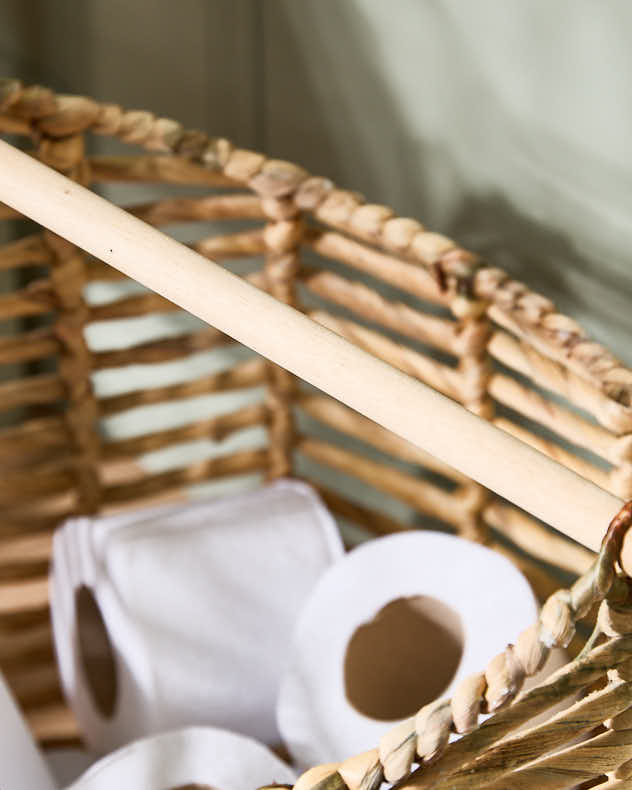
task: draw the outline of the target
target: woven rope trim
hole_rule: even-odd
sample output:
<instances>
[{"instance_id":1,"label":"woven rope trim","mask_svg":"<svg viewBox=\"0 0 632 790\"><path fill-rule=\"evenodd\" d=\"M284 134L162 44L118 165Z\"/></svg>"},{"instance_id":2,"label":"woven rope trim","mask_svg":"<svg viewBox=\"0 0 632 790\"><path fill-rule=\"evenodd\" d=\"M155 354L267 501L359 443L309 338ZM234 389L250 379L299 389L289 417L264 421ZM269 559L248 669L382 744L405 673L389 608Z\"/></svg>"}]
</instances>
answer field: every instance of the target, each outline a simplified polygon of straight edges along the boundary
<instances>
[{"instance_id":1,"label":"woven rope trim","mask_svg":"<svg viewBox=\"0 0 632 790\"><path fill-rule=\"evenodd\" d=\"M377 790L384 780L390 783L401 782L409 777L414 763L420 764L419 771L423 772L423 766L435 761L446 747L451 733L466 734L477 728L480 713L495 713L506 707L516 698L526 678L541 670L553 647L566 647L574 636L576 623L598 602L602 602L598 619L598 628L609 637L632 633L632 582L626 577L617 574L616 568L624 536L632 524L632 502L628 502L610 523L594 565L570 587L555 593L544 604L538 621L519 636L517 642L493 658L482 672L469 676L462 681L451 699L439 699L425 706L414 716L397 725L383 736L377 748L340 763L317 766L304 773L294 786L295 790Z\"/></svg>"},{"instance_id":2,"label":"woven rope trim","mask_svg":"<svg viewBox=\"0 0 632 790\"><path fill-rule=\"evenodd\" d=\"M366 203L358 193L339 189L328 179L311 175L301 167L286 161L270 159L259 153L237 149L227 139L211 137L197 130L186 130L178 122L143 111L126 110L115 104L98 103L86 97L59 95L42 86L25 86L17 79L2 79L0 83L0 116L10 120L12 129L33 137L68 138L85 131L113 136L151 151L182 156L254 190L269 204L269 212L279 218L293 216L296 209L309 212L322 222L341 229L425 267L433 274L440 288L452 294L451 308L459 318L480 313L488 302L496 304L513 318L556 358L562 357L577 371L611 399L625 408L632 407L632 372L602 345L591 340L577 323L558 312L551 301L531 291L522 283L514 281L502 270L492 267L445 236L431 232L415 219L398 217L386 206Z\"/></svg>"}]
</instances>

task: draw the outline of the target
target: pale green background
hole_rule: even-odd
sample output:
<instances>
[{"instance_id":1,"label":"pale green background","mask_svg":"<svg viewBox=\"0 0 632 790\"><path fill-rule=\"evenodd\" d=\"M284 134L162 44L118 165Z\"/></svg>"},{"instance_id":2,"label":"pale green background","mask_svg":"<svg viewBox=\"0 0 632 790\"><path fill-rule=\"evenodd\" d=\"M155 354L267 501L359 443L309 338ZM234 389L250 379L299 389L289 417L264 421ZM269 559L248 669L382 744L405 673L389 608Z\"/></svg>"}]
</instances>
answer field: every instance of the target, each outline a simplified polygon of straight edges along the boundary
<instances>
[{"instance_id":1,"label":"pale green background","mask_svg":"<svg viewBox=\"0 0 632 790\"><path fill-rule=\"evenodd\" d=\"M632 46L632 4L624 0L132 0L0 0L0 71L43 81L64 92L82 92L163 113L274 154L294 159L406 214L411 214L480 251L555 299L631 364L632 278L629 261L632 197Z\"/></svg>"}]
</instances>

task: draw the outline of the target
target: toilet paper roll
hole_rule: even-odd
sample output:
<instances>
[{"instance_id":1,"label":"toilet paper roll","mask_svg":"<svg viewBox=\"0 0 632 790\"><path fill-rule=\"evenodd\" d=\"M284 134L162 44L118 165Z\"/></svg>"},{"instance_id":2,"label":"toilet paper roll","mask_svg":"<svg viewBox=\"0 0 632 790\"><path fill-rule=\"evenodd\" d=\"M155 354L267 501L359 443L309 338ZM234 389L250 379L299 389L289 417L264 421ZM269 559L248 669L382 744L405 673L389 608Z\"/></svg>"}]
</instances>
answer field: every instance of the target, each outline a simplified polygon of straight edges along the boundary
<instances>
[{"instance_id":1,"label":"toilet paper roll","mask_svg":"<svg viewBox=\"0 0 632 790\"><path fill-rule=\"evenodd\" d=\"M0 790L57 790L57 786L23 719L11 694L1 674L0 676Z\"/></svg>"},{"instance_id":2,"label":"toilet paper roll","mask_svg":"<svg viewBox=\"0 0 632 790\"><path fill-rule=\"evenodd\" d=\"M277 784L293 784L296 775L286 764L255 740L223 730L211 728L188 728L182 730L155 735L132 743L100 760L67 790L171 790L192 786L204 790L253 790L264 785Z\"/></svg>"},{"instance_id":3,"label":"toilet paper roll","mask_svg":"<svg viewBox=\"0 0 632 790\"><path fill-rule=\"evenodd\" d=\"M83 518L70 521L54 536L51 599L54 638L64 689L90 749L102 754L143 735L191 725L221 725L272 744L280 741L275 719L276 697L287 658L287 645L304 602L326 568L344 552L336 525L311 487L295 481L282 481L236 497L101 518Z\"/></svg>"},{"instance_id":4,"label":"toilet paper roll","mask_svg":"<svg viewBox=\"0 0 632 790\"><path fill-rule=\"evenodd\" d=\"M461 678L484 669L490 659L537 619L538 607L528 582L511 562L496 552L462 539L435 532L409 532L368 542L350 553L323 576L305 607L296 627L288 668L282 684L277 711L278 725L292 758L301 768L341 760L374 747L388 728L439 696L448 696Z\"/></svg>"}]
</instances>

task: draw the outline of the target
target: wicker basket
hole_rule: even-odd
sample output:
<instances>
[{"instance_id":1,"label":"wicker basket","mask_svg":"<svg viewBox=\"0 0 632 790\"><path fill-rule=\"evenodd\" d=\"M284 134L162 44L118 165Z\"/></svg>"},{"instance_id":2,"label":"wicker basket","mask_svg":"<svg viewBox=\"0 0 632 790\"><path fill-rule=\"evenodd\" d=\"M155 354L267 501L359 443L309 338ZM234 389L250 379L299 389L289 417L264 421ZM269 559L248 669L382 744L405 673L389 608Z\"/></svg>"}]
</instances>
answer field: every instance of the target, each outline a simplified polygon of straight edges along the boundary
<instances>
[{"instance_id":1,"label":"wicker basket","mask_svg":"<svg viewBox=\"0 0 632 790\"><path fill-rule=\"evenodd\" d=\"M331 510L345 522L375 535L418 527L444 528L497 548L522 567L544 605L540 621L459 687L453 699L436 702L385 735L377 749L338 765L315 768L299 780L300 787L375 790L384 780L422 788L527 787L564 788L601 776L607 787L628 787L626 762L632 755L632 687L629 683L632 640L627 578L616 564L630 509L614 521L598 555L565 538L412 445L260 357L236 351L234 342L216 329L201 326L168 336L134 336L141 317L178 312L179 307L150 292L116 290L118 298L96 302L90 298L94 283L122 283L124 276L48 231L19 224L20 214L0 203L0 218L19 230L19 238L0 247L0 269L10 286L0 297L0 317L7 328L0 339L2 430L0 436L2 524L0 528L0 663L39 740L61 742L78 737L73 719L63 704L52 648L48 609L47 574L52 529L64 518L176 496L192 485L220 479L302 475L315 484ZM179 225L194 250L229 267L367 351L420 380L623 499L632 498L632 373L545 298L483 263L450 240L297 167L182 128L173 121L8 80L0 83L0 131L44 162L86 186L116 185L115 200L152 226ZM250 392L238 411L196 415L182 426L120 439L103 429L104 422L146 406L178 402L183 412L201 395ZM209 438L218 443L212 457L156 472L143 459L149 453ZM164 364L220 348L230 367L164 385ZM575 659L543 684L517 697L525 677L539 670L552 645L570 645ZM141 384L105 395L93 382L131 365L142 366ZM89 132L144 148L150 152L89 156L85 149ZM90 346L91 329L125 326L125 344ZM528 720L581 691L578 703L526 731ZM596 627L581 654L575 624L582 617ZM257 426L267 438L263 447L233 444ZM210 222L236 223L238 230L208 236ZM573 586L554 594L562 579ZM451 731L464 736L448 745ZM479 713L494 713L480 726Z\"/></svg>"}]
</instances>

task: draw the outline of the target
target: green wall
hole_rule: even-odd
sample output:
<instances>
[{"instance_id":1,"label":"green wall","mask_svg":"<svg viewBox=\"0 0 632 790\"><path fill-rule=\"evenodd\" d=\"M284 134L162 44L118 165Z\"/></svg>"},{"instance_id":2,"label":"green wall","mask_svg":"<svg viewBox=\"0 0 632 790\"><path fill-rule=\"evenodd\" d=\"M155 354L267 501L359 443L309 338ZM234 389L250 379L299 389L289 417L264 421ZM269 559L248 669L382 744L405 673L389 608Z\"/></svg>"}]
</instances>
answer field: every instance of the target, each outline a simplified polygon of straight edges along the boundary
<instances>
[{"instance_id":1,"label":"green wall","mask_svg":"<svg viewBox=\"0 0 632 790\"><path fill-rule=\"evenodd\" d=\"M623 0L173 0L0 0L0 71L46 82L65 92L83 92L167 114L306 165L397 209L456 237L553 298L631 364L632 280L630 261L632 186L632 46L632 4Z\"/></svg>"}]
</instances>

